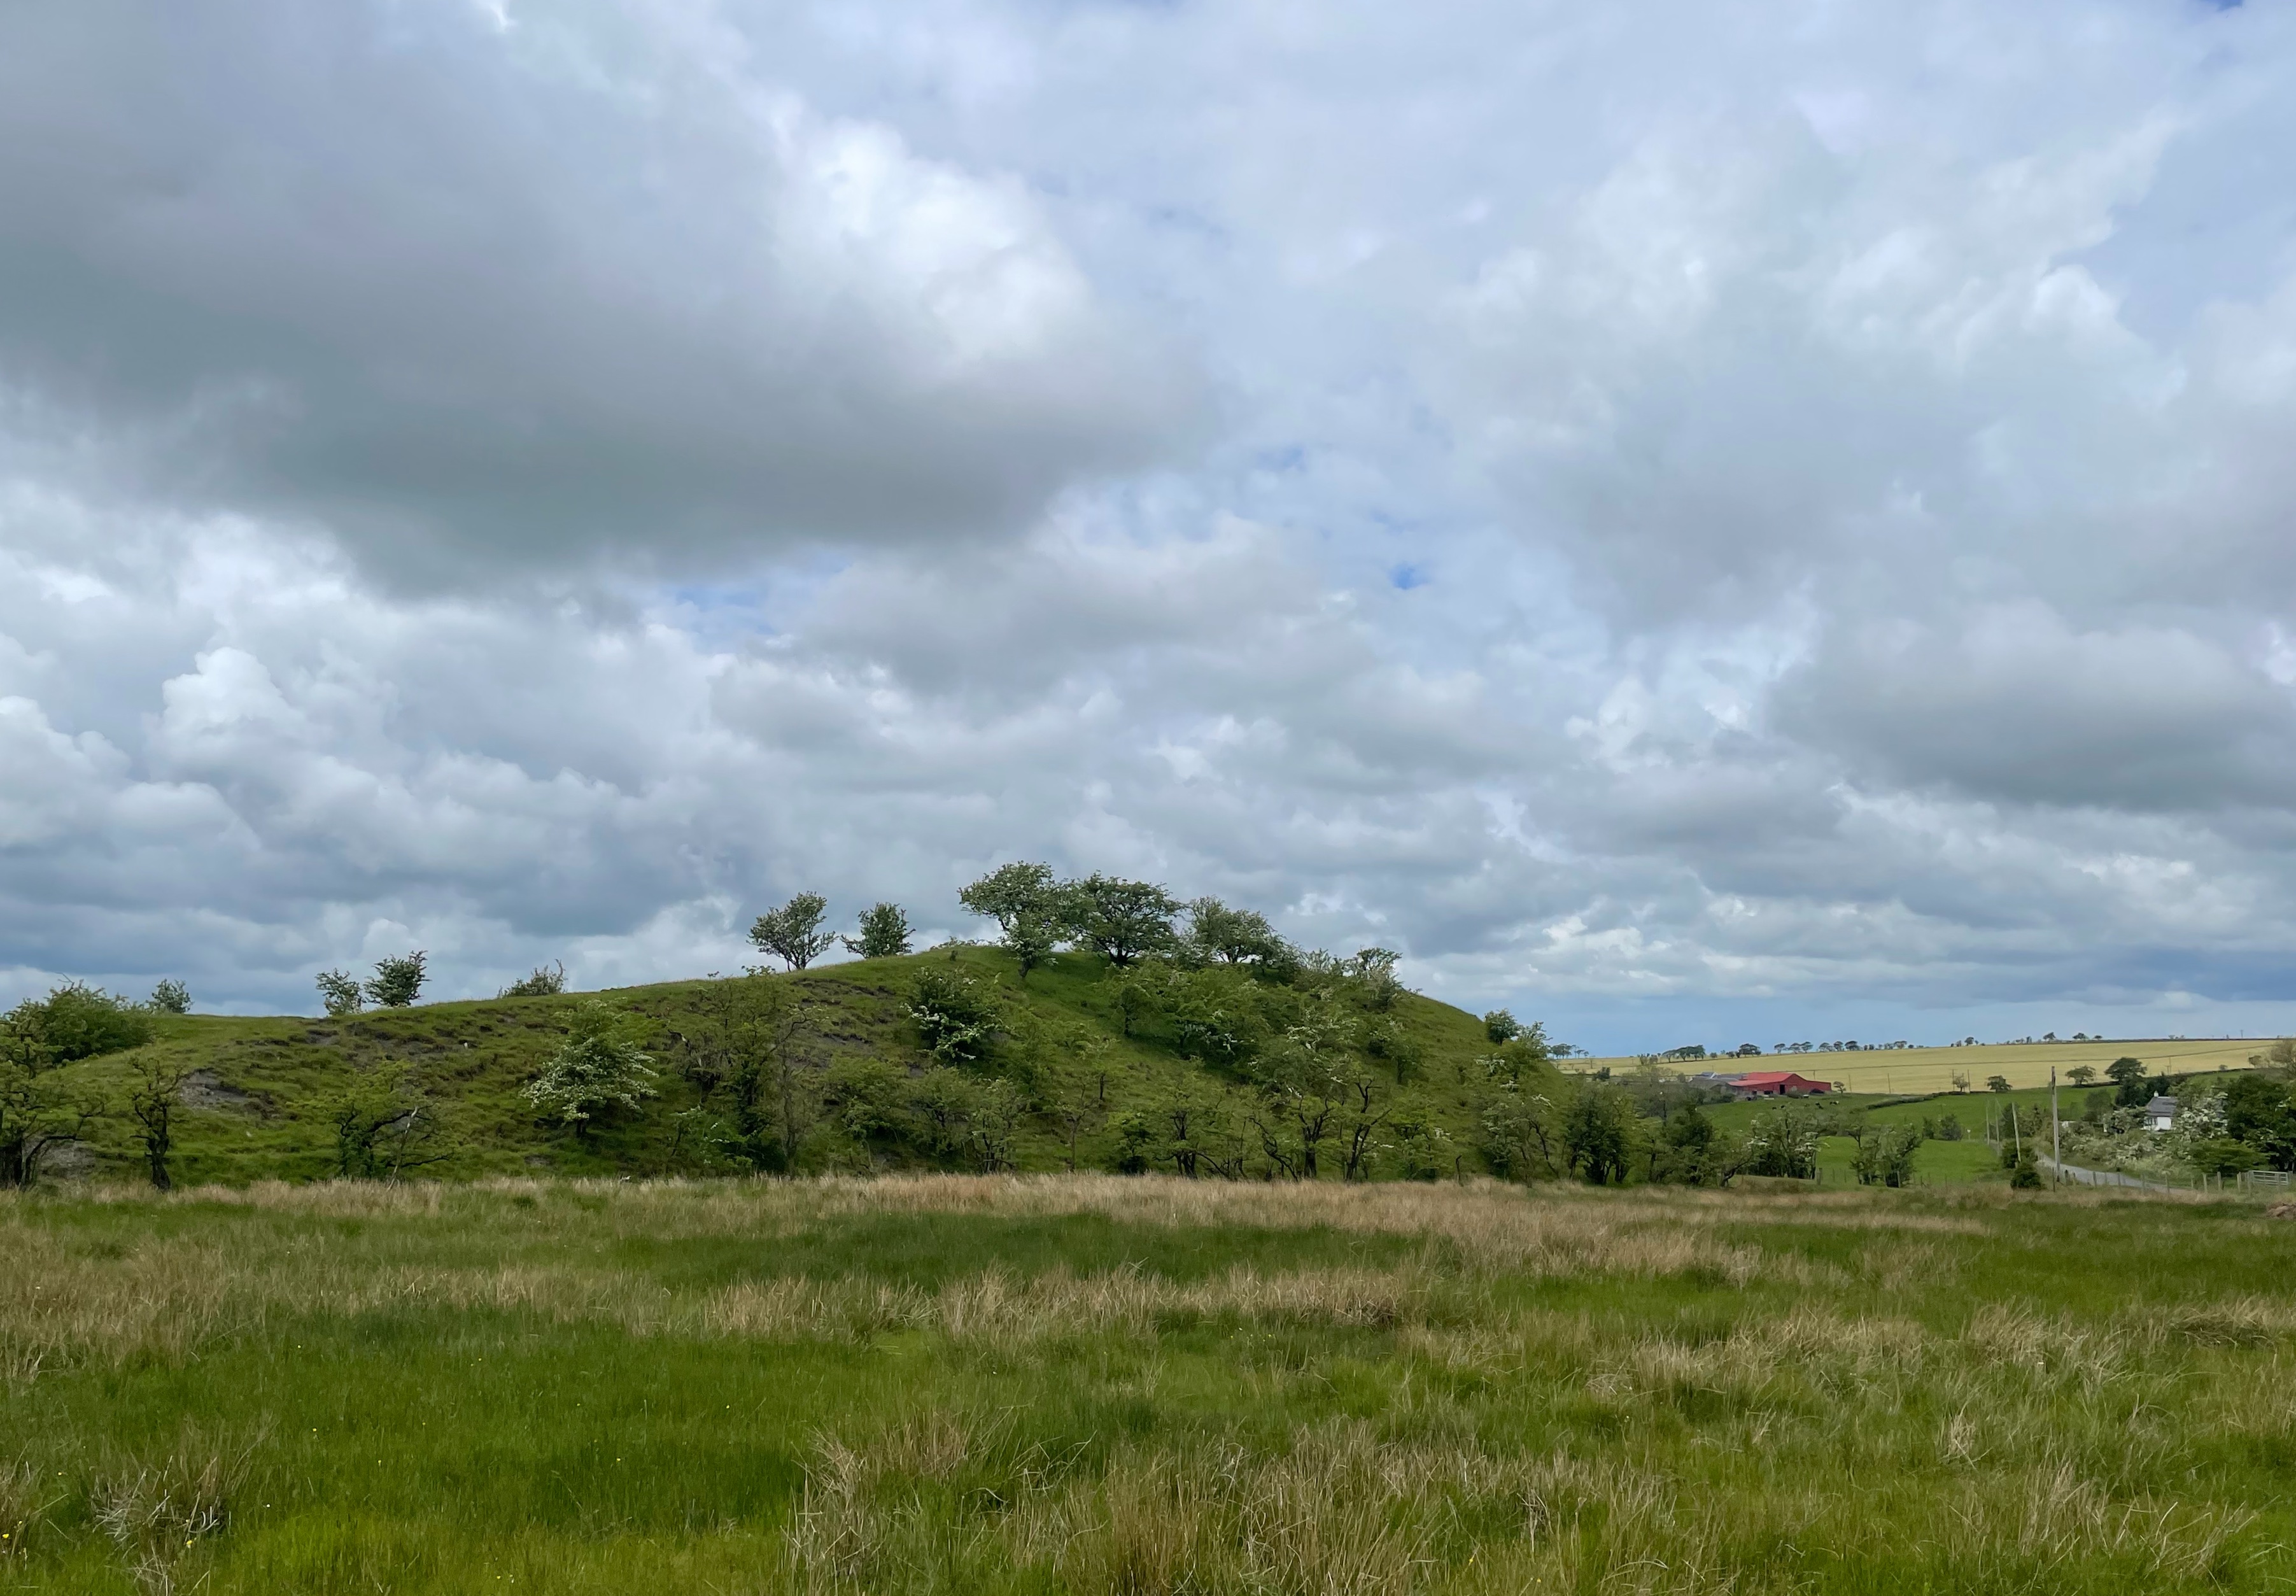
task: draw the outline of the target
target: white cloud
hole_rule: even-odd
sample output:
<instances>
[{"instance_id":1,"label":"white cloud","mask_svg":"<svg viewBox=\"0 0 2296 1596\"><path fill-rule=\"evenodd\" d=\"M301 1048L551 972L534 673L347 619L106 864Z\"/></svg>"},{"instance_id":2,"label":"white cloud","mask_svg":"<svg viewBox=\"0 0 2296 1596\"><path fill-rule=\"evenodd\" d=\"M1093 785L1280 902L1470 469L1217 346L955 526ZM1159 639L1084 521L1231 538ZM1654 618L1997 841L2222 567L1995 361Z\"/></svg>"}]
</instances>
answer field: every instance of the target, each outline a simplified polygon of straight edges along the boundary
<instances>
[{"instance_id":1,"label":"white cloud","mask_svg":"<svg viewBox=\"0 0 2296 1596\"><path fill-rule=\"evenodd\" d=\"M2296 36L2269 8L1676 6L1218 7L425 4L299 16L227 5L193 31L155 9L31 6L0 27L0 967L138 981L168 969L234 1002L304 1001L312 968L421 942L452 991L484 991L546 958L601 983L731 967L764 900L811 886L848 911L890 895L941 930L970 872L1016 854L1139 873L1268 906L1304 938L1407 947L1414 977L1468 1002L1511 998L1588 1041L1832 1008L1964 1031L2055 1002L2084 1030L2279 1016L2296 937L2291 426L2296 426L2296 185L2258 153L2286 145Z\"/></svg>"}]
</instances>

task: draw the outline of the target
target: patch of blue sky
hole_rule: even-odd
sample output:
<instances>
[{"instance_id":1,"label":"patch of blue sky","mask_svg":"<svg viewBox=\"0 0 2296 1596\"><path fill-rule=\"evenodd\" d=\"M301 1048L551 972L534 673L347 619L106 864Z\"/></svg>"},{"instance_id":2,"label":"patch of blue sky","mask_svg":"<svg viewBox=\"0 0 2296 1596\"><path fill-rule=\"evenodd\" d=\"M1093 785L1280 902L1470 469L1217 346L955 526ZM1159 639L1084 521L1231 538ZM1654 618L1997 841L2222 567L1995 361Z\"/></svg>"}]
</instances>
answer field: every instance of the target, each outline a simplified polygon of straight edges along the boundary
<instances>
[{"instance_id":1,"label":"patch of blue sky","mask_svg":"<svg viewBox=\"0 0 2296 1596\"><path fill-rule=\"evenodd\" d=\"M657 599L661 618L690 634L705 648L721 649L781 634L790 629L792 617L808 608L816 597L854 564L850 555L823 555L721 581L672 584L661 589Z\"/></svg>"}]
</instances>

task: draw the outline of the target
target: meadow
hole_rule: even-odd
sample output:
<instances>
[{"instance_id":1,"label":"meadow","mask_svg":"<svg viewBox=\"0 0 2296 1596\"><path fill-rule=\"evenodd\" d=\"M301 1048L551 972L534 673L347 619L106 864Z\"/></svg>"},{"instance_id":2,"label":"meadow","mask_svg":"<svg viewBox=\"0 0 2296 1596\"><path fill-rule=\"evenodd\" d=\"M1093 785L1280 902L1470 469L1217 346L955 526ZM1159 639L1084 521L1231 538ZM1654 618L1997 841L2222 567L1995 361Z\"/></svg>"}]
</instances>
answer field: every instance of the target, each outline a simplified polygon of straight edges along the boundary
<instances>
[{"instance_id":1,"label":"meadow","mask_svg":"<svg viewBox=\"0 0 2296 1596\"><path fill-rule=\"evenodd\" d=\"M1795 1070L1812 1079L1838 1083L1851 1092L1889 1094L1930 1093L1951 1091L1957 1073L1981 1091L1988 1077L1999 1074L2018 1089L2046 1086L2052 1067L2060 1074L2083 1064L2102 1074L2120 1057L2138 1057L2153 1074L2172 1074L2243 1068L2273 1045L2274 1039L2141 1039L2113 1041L2045 1042L1795 1054L1765 1054L1759 1057L1730 1057L1682 1065L1684 1069L1751 1070ZM1609 1066L1616 1074L1634 1067L1634 1057L1572 1059L1568 1068L1580 1074Z\"/></svg>"},{"instance_id":2,"label":"meadow","mask_svg":"<svg viewBox=\"0 0 2296 1596\"><path fill-rule=\"evenodd\" d=\"M1721 1192L1488 1183L1265 1184L1086 1174L718 1181L488 1180L468 1185L268 1182L163 1195L126 1188L1 1197L0 1588L68 1592L2264 1592L2296 1578L2296 1228L2253 1204L1958 1189Z\"/></svg>"}]
</instances>

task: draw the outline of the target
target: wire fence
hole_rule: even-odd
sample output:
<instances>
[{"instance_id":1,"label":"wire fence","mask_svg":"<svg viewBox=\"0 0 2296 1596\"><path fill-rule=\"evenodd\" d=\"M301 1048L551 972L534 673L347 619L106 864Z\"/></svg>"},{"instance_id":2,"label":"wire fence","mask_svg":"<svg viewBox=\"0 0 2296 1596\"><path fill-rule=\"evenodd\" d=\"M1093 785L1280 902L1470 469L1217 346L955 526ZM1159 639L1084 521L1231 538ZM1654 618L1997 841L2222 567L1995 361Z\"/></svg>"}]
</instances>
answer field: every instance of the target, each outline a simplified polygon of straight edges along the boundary
<instances>
[{"instance_id":1,"label":"wire fence","mask_svg":"<svg viewBox=\"0 0 2296 1596\"><path fill-rule=\"evenodd\" d=\"M2062 1181L2079 1185L2173 1193L2234 1190L2247 1195L2262 1196L2288 1191L2292 1179L2288 1172L2257 1170L2236 1172L2228 1182L2226 1176L2194 1174L2180 1184L2148 1180L2113 1170L2095 1170L2055 1162L2042 1155L2036 1161L2045 1172L2053 1172Z\"/></svg>"}]
</instances>

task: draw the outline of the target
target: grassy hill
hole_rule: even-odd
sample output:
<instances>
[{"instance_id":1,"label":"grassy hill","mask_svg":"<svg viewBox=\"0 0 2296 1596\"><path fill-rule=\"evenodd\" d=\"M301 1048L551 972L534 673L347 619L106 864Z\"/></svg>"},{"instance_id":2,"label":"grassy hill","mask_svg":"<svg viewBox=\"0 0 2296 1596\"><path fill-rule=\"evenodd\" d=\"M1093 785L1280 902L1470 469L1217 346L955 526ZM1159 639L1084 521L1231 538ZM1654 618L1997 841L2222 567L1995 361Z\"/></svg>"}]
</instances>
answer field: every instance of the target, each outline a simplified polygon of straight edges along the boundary
<instances>
[{"instance_id":1,"label":"grassy hill","mask_svg":"<svg viewBox=\"0 0 2296 1596\"><path fill-rule=\"evenodd\" d=\"M537 1173L651 1175L726 1168L709 1154L701 1093L682 1067L726 982L694 981L582 994L435 1003L336 1018L160 1016L147 1047L65 1065L62 1082L120 1097L144 1064L192 1071L183 1086L172 1168L179 1184L326 1177L339 1169L334 1114L346 1095L396 1069L426 1097L447 1130L447 1155L425 1172L454 1178ZM1095 955L1063 953L1021 981L1011 958L994 949L967 947L901 958L851 962L778 977L804 1005L796 1046L812 1088L826 1096L808 1131L800 1167L824 1171L971 1165L978 1161L868 1125L839 1090L857 1081L895 1097L926 1078L934 1062L907 1011L917 977L930 967L955 968L994 989L1004 1007L989 1056L966 1076L1013 1081L1027 1108L1016 1125L1008 1162L1021 1171L1066 1168L1073 1128L1078 1164L1110 1168L1121 1158L1128 1121L1163 1114L1177 1098L1242 1101L1232 1074L1181 1055L1168 1016L1136 1011L1128 1037L1119 975ZM1423 1145L1442 1150L1444 1173L1481 1169L1472 1136L1481 1057L1493 1050L1478 1018L1408 992L1382 1010L1342 990L1332 1000L1357 1040L1377 1032L1390 1057L1360 1061L1382 1082L1388 1124L1422 1127ZM605 1116L586 1134L542 1122L521 1092L562 1041L574 1007L594 998L625 1013L660 1069L659 1094L636 1111ZM131 1123L119 1116L100 1123L70 1164L78 1172L127 1176L142 1169ZM1065 1116L1056 1109L1081 1090L1090 1098ZM1391 1055L1408 1060L1398 1085Z\"/></svg>"}]
</instances>

